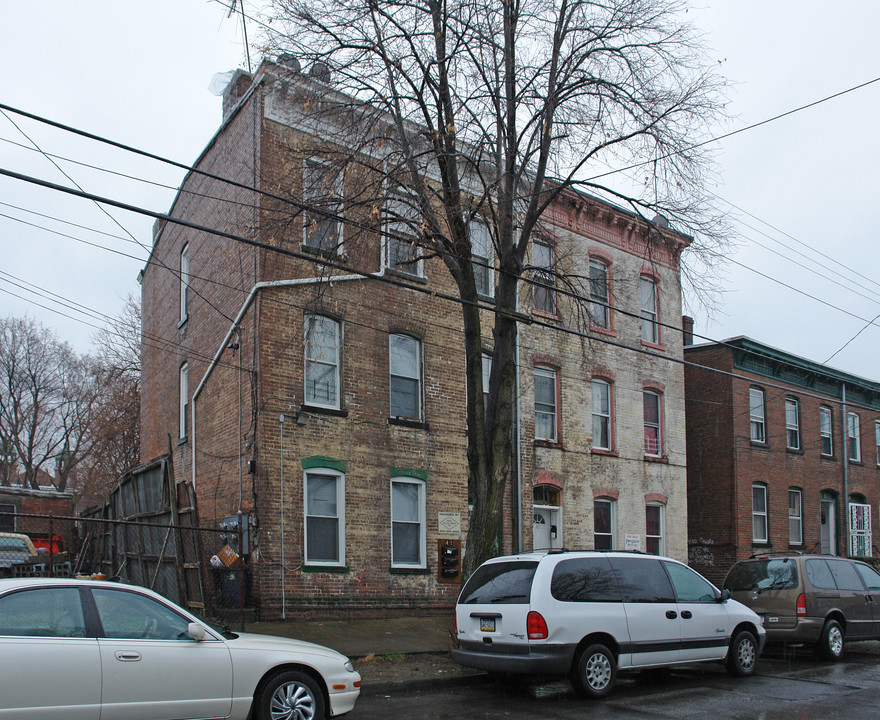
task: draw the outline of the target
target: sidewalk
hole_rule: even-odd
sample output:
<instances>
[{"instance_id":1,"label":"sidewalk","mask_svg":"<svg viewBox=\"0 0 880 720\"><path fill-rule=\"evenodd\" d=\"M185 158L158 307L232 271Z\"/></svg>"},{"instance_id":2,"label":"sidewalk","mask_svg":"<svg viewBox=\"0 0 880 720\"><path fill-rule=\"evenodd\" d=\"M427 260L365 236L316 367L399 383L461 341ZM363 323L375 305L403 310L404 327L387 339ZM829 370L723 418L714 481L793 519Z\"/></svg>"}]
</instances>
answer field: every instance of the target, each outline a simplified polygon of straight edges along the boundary
<instances>
[{"instance_id":1,"label":"sidewalk","mask_svg":"<svg viewBox=\"0 0 880 720\"><path fill-rule=\"evenodd\" d=\"M349 657L363 678L363 694L376 695L409 692L444 685L469 683L485 678L485 674L459 666L450 658L449 651L453 645L454 625L453 617L435 616L431 617L400 617L387 619L321 620L274 622L258 622L246 624L246 631L294 638L325 645Z\"/></svg>"}]
</instances>

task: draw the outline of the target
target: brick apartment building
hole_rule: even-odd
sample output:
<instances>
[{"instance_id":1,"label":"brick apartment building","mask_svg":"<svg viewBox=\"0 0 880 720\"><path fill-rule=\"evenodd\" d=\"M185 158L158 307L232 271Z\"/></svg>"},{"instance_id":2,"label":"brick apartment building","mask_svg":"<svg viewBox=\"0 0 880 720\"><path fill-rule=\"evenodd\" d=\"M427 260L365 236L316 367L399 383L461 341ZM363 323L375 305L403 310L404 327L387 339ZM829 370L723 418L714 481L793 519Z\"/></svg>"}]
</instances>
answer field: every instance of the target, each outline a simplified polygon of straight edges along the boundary
<instances>
[{"instance_id":1,"label":"brick apartment building","mask_svg":"<svg viewBox=\"0 0 880 720\"><path fill-rule=\"evenodd\" d=\"M194 482L202 525L214 526L241 513L250 521L250 542L244 549L251 573L251 598L264 618L313 613L434 609L453 605L459 582L441 582L437 545L466 538L468 517L464 357L460 308L435 294L455 292L443 264L437 258L400 268L391 238L373 229L330 256L353 270L329 269L311 231L339 233L332 219L304 214L284 225L273 220L274 201L247 190L299 186L321 163L314 127L303 121L294 98L298 87L320 88L319 80L266 61L253 76L238 71L226 91L223 124L196 163L199 171L235 180L236 186L199 173L188 174L169 214L190 224L157 223L151 256L141 275L143 302L141 457L145 462L171 449L176 478ZM501 549L627 547L687 557L684 406L681 333L666 329L681 322L679 254L691 239L666 230L661 237L636 216L590 197L568 194L546 212L545 229L531 251L532 266L562 265L591 279L590 331L583 335L561 333L568 301L552 282L522 288L520 310L535 323L522 323L519 344L517 477L506 500ZM284 255L198 230L198 225L250 237L297 253ZM491 302L495 272L490 249L482 294ZM337 191L345 195L363 192L363 178L346 178ZM367 205L362 218L352 211L342 232L370 225ZM485 369L491 361L491 338L485 338Z\"/></svg>"},{"instance_id":2,"label":"brick apartment building","mask_svg":"<svg viewBox=\"0 0 880 720\"><path fill-rule=\"evenodd\" d=\"M796 552L819 552L856 556L873 556L872 529L880 497L880 385L780 351L744 337L720 342L685 347L689 529L689 559L692 566L720 583L732 562L756 554Z\"/></svg>"}]
</instances>

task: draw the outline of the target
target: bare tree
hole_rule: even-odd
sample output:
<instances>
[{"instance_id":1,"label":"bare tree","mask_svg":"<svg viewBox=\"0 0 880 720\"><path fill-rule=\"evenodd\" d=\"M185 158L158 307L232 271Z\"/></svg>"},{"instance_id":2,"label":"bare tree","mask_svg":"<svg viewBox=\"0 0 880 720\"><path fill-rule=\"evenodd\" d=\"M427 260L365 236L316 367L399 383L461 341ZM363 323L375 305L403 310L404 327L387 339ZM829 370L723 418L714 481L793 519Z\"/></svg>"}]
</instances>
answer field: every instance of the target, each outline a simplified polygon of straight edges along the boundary
<instances>
[{"instance_id":1,"label":"bare tree","mask_svg":"<svg viewBox=\"0 0 880 720\"><path fill-rule=\"evenodd\" d=\"M720 83L703 54L699 39L684 20L685 3L672 0L427 0L418 4L402 0L274 0L267 48L296 56L319 81L332 74L332 86L318 98L292 98L336 155L336 178L379 173L381 184L359 183L360 192L344 198L328 190L336 180L322 167L311 173L321 192L313 193L304 179L305 232L321 250L342 207L347 222L376 220L382 212L391 227L408 224L417 234L402 250L404 264L440 257L457 289L463 314L467 383L468 462L473 508L468 530L464 577L494 552L505 490L512 471L517 303L522 282L541 282L541 274L527 265L528 249L546 208L562 194L583 190L626 205L649 223L660 214L679 231L697 236L694 246L710 256L718 251L720 224L709 214L700 189L711 166L700 141L721 111ZM474 245L477 224L488 227L498 271L492 313L481 311L480 275L486 264ZM482 342L491 335L494 345L487 403L483 403ZM584 295L586 278L560 278L577 295ZM608 169L630 167L636 178L623 181ZM315 196L328 199L327 207L316 206Z\"/></svg>"}]
</instances>

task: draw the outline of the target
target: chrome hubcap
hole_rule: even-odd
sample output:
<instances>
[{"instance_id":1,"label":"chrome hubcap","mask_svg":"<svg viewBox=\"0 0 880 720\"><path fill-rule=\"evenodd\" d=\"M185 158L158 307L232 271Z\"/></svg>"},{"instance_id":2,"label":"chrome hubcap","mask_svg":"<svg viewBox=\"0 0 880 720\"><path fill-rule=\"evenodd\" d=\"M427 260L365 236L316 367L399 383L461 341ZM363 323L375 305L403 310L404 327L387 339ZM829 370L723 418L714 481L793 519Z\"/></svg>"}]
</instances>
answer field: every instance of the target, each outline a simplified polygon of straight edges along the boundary
<instances>
[{"instance_id":1,"label":"chrome hubcap","mask_svg":"<svg viewBox=\"0 0 880 720\"><path fill-rule=\"evenodd\" d=\"M756 663L756 653L754 645L751 641L744 641L740 643L738 650L738 658L740 665L743 669L748 670Z\"/></svg>"},{"instance_id":2,"label":"chrome hubcap","mask_svg":"<svg viewBox=\"0 0 880 720\"><path fill-rule=\"evenodd\" d=\"M611 665L609 659L603 653L596 653L588 659L585 669L587 682L590 688L597 691L601 691L607 686L610 681L611 675Z\"/></svg>"},{"instance_id":3,"label":"chrome hubcap","mask_svg":"<svg viewBox=\"0 0 880 720\"><path fill-rule=\"evenodd\" d=\"M828 644L829 648L834 655L837 656L841 654L843 647L843 636L839 628L837 626L830 628L828 635Z\"/></svg>"},{"instance_id":4,"label":"chrome hubcap","mask_svg":"<svg viewBox=\"0 0 880 720\"><path fill-rule=\"evenodd\" d=\"M272 720L312 720L315 715L315 700L310 691L306 686L296 682L289 682L277 688L272 697L270 711Z\"/></svg>"}]
</instances>

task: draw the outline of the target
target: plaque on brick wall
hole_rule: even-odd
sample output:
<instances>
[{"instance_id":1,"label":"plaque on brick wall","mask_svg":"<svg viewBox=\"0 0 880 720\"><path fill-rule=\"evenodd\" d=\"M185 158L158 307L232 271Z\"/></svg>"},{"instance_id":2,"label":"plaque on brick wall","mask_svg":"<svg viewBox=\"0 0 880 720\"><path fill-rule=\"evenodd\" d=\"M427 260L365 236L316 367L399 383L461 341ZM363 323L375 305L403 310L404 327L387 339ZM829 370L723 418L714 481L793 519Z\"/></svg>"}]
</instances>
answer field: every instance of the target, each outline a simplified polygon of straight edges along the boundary
<instances>
[{"instance_id":1,"label":"plaque on brick wall","mask_svg":"<svg viewBox=\"0 0 880 720\"><path fill-rule=\"evenodd\" d=\"M438 526L440 534L451 535L459 535L461 532L461 514L454 512L438 512Z\"/></svg>"}]
</instances>

